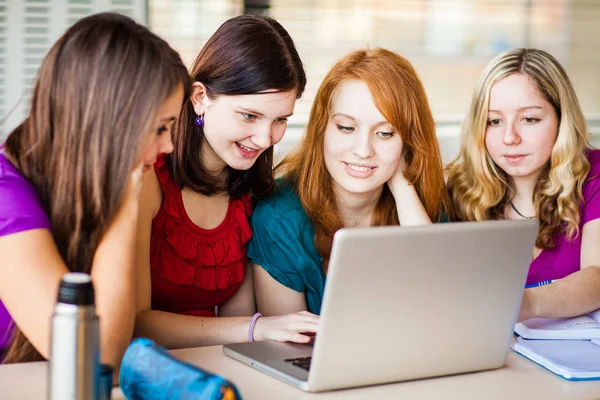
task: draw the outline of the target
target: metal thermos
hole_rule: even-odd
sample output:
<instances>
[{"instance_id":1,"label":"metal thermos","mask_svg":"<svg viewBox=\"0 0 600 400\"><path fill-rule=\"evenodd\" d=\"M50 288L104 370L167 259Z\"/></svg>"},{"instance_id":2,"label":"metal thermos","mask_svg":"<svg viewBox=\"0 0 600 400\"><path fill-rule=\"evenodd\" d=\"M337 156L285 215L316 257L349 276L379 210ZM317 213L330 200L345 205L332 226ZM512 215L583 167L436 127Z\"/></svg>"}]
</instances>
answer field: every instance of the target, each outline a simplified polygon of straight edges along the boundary
<instances>
[{"instance_id":1,"label":"metal thermos","mask_svg":"<svg viewBox=\"0 0 600 400\"><path fill-rule=\"evenodd\" d=\"M58 293L58 299L52 319L48 383L48 400L99 400L99 379L100 373L99 344L99 320L95 310L94 291L90 275L82 273L68 273L63 276Z\"/></svg>"}]
</instances>

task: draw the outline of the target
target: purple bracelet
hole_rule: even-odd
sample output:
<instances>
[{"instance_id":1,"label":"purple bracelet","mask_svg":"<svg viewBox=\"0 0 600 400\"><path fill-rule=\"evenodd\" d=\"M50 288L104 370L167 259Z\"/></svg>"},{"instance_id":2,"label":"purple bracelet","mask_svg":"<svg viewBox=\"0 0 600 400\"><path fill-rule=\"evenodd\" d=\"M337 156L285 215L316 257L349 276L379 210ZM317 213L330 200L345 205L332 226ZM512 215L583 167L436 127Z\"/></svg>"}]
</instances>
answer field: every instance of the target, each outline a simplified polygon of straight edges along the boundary
<instances>
[{"instance_id":1,"label":"purple bracelet","mask_svg":"<svg viewBox=\"0 0 600 400\"><path fill-rule=\"evenodd\" d=\"M251 320L248 331L248 342L254 342L253 335L254 330L257 320L263 315L259 312L258 312L256 313L255 313Z\"/></svg>"}]
</instances>

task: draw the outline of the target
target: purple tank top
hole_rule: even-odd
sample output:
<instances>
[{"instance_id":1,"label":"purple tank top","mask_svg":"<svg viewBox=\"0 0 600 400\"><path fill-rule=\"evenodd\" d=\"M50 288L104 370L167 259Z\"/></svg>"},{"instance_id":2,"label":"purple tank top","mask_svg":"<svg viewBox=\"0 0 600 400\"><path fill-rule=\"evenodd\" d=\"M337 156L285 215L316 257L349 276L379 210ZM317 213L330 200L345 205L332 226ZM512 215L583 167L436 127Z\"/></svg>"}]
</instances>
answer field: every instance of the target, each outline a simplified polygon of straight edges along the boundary
<instances>
[{"instance_id":1,"label":"purple tank top","mask_svg":"<svg viewBox=\"0 0 600 400\"><path fill-rule=\"evenodd\" d=\"M588 150L587 156L591 166L588 176L583 186L583 196L584 200L580 207L580 216L579 235L571 241L566 240L565 236L561 234L554 236L555 248L548 250L543 250L537 258L531 262L527 280L527 285L545 280L551 280L560 279L580 270L581 240L581 234L584 224L592 220L600 218L600 150Z\"/></svg>"},{"instance_id":2,"label":"purple tank top","mask_svg":"<svg viewBox=\"0 0 600 400\"><path fill-rule=\"evenodd\" d=\"M28 230L43 228L50 230L51 226L50 220L44 211L35 188L26 180L4 155L4 145L0 145L0 237ZM4 305L0 302L0 351L4 350L9 343L11 318Z\"/></svg>"}]
</instances>

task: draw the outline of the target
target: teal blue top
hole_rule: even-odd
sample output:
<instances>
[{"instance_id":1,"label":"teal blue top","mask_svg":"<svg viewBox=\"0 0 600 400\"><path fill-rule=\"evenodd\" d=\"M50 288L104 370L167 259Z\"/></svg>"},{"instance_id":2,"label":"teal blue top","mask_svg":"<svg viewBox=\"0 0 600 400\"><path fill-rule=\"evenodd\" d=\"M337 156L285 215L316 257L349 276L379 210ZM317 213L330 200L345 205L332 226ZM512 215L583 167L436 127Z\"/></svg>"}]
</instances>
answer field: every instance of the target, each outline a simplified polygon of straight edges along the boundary
<instances>
[{"instance_id":1,"label":"teal blue top","mask_svg":"<svg viewBox=\"0 0 600 400\"><path fill-rule=\"evenodd\" d=\"M324 291L326 275L322 267L322 259L315 247L314 243L315 229L303 208L299 198L291 186L280 182L280 187L275 195L258 203L250 218L250 224L253 232L253 236L247 245L247 256L253 263L261 266L278 282L296 291L305 293L307 308L311 313L320 314ZM439 222L448 222L447 217L443 214Z\"/></svg>"},{"instance_id":2,"label":"teal blue top","mask_svg":"<svg viewBox=\"0 0 600 400\"><path fill-rule=\"evenodd\" d=\"M275 195L258 203L252 214L250 219L253 235L247 246L247 256L253 263L261 266L276 280L282 284L296 291L304 293L308 311L319 315L323 296L326 276L322 267L322 259L314 246L315 228L302 207L300 200L289 184L282 184Z\"/></svg>"}]
</instances>

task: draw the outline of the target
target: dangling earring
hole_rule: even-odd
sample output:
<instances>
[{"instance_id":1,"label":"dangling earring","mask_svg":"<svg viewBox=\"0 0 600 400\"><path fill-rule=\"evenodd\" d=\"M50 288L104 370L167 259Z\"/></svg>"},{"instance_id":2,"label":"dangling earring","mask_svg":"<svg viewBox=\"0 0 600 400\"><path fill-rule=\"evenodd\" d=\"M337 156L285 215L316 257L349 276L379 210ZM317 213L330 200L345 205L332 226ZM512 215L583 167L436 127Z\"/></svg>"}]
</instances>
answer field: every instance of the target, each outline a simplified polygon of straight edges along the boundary
<instances>
[{"instance_id":1,"label":"dangling earring","mask_svg":"<svg viewBox=\"0 0 600 400\"><path fill-rule=\"evenodd\" d=\"M195 123L199 128L203 128L204 126L204 119L203 115L198 115L196 119L195 118Z\"/></svg>"}]
</instances>

